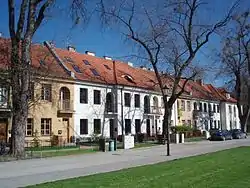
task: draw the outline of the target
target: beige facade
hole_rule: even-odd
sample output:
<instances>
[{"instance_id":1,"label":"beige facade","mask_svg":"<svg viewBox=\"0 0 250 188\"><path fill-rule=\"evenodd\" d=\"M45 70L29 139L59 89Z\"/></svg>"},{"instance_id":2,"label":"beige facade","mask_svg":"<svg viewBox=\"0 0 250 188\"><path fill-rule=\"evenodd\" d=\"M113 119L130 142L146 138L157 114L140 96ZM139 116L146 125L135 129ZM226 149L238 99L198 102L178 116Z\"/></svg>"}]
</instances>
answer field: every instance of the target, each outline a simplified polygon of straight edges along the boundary
<instances>
[{"instance_id":1,"label":"beige facade","mask_svg":"<svg viewBox=\"0 0 250 188\"><path fill-rule=\"evenodd\" d=\"M70 142L74 133L74 125L73 118L74 108L73 104L74 94L74 85L70 81L64 80L44 80L39 83L35 83L31 88L33 92L34 91L31 97L29 111L28 119L26 129L26 142L28 147L32 142L35 137L39 139L40 145L50 145L51 136L54 135L58 136L59 144L64 144ZM10 125L7 129L11 130ZM11 136L9 133L9 137Z\"/></svg>"},{"instance_id":2,"label":"beige facade","mask_svg":"<svg viewBox=\"0 0 250 188\"><path fill-rule=\"evenodd\" d=\"M192 100L185 98L179 98L181 99L177 99L178 115L178 125L187 125L192 127L193 125L193 104Z\"/></svg>"}]
</instances>

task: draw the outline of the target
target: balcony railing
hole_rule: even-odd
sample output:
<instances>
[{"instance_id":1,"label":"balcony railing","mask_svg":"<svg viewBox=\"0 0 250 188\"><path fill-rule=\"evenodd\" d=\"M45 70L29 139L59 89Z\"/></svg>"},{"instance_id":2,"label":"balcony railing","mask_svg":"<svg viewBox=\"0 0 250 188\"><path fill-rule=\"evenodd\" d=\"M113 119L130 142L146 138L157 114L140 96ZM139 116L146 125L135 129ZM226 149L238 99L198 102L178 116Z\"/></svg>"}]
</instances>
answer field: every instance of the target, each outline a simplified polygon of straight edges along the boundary
<instances>
[{"instance_id":1,"label":"balcony railing","mask_svg":"<svg viewBox=\"0 0 250 188\"><path fill-rule=\"evenodd\" d=\"M144 106L144 114L157 114L161 115L162 114L161 107L155 106L150 106L152 107L147 107L145 108Z\"/></svg>"},{"instance_id":2,"label":"balcony railing","mask_svg":"<svg viewBox=\"0 0 250 188\"><path fill-rule=\"evenodd\" d=\"M59 111L61 113L72 113L74 112L73 105L73 101L69 100L59 100L58 112Z\"/></svg>"}]
</instances>

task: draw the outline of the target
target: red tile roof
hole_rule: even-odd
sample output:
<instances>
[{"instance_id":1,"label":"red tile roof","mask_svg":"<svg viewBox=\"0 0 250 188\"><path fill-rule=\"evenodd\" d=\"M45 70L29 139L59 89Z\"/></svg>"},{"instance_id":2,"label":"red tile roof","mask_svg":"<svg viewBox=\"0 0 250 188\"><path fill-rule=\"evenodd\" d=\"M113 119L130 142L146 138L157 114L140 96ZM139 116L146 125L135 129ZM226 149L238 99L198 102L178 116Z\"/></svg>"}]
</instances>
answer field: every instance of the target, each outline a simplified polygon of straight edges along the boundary
<instances>
[{"instance_id":1,"label":"red tile roof","mask_svg":"<svg viewBox=\"0 0 250 188\"><path fill-rule=\"evenodd\" d=\"M56 53L60 58L66 68L75 74L75 80L106 84L115 84L128 86L142 88L148 90L160 91L156 77L154 72L140 68L133 67L123 62L115 60L115 61L84 54L69 51L65 49L53 48ZM57 77L72 79L70 75L44 45L34 44L31 50L32 62L32 66L39 71L48 71ZM226 93L225 89L217 88L209 84L205 84L201 85L200 83L190 80L187 84L185 90L185 94L192 92L192 97L205 100L216 100L220 101L237 102L234 98L227 99L225 93ZM0 38L0 52L9 48L11 40ZM8 67L8 58L4 57L2 52L0 58L0 66L4 68ZM164 85L171 86L173 81L170 77L162 76ZM180 86L184 84L185 79L180 80ZM89 62L86 64L83 62L85 61ZM42 60L42 64L39 62Z\"/></svg>"}]
</instances>

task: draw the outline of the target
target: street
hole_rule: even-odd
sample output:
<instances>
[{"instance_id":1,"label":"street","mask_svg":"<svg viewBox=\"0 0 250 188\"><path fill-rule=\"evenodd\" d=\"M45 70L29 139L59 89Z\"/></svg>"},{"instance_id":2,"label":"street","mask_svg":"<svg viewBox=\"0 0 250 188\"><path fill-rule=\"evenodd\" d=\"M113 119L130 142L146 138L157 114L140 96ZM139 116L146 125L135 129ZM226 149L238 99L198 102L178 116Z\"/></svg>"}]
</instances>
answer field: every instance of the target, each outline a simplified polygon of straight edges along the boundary
<instances>
[{"instance_id":1,"label":"street","mask_svg":"<svg viewBox=\"0 0 250 188\"><path fill-rule=\"evenodd\" d=\"M70 178L89 175L91 174L100 173L118 170L131 167L155 163L191 156L227 149L242 146L250 146L250 139L243 139L241 140L234 140L213 142L207 141L196 142L181 144L171 144L171 156L166 157L166 146L156 146L149 148L143 148L128 150L120 150L113 152L99 153L60 157L38 159L14 161L15 162L6 162L0 163L0 188L12 188L25 186L29 185Z\"/></svg>"}]
</instances>

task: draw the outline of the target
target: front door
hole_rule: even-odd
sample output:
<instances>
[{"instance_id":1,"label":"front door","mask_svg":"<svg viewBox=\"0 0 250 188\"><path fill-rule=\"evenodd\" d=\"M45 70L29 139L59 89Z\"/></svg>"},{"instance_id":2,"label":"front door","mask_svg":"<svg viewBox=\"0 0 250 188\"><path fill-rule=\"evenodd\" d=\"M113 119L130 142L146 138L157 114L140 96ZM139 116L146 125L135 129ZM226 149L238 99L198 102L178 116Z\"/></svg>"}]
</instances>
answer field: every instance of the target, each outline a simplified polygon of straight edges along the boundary
<instances>
[{"instance_id":1,"label":"front door","mask_svg":"<svg viewBox=\"0 0 250 188\"><path fill-rule=\"evenodd\" d=\"M2 141L6 142L7 140L7 120L0 119L0 143Z\"/></svg>"},{"instance_id":2,"label":"front door","mask_svg":"<svg viewBox=\"0 0 250 188\"><path fill-rule=\"evenodd\" d=\"M110 138L112 138L113 140L114 136L114 119L109 119L110 131Z\"/></svg>"},{"instance_id":3,"label":"front door","mask_svg":"<svg viewBox=\"0 0 250 188\"><path fill-rule=\"evenodd\" d=\"M146 124L146 126L147 136L151 136L150 125L150 119L147 119Z\"/></svg>"},{"instance_id":4,"label":"front door","mask_svg":"<svg viewBox=\"0 0 250 188\"><path fill-rule=\"evenodd\" d=\"M66 127L66 135L67 143L71 142L70 141L70 135L69 131L70 133L69 124L69 119L67 118L63 118L63 124L65 129Z\"/></svg>"}]
</instances>

